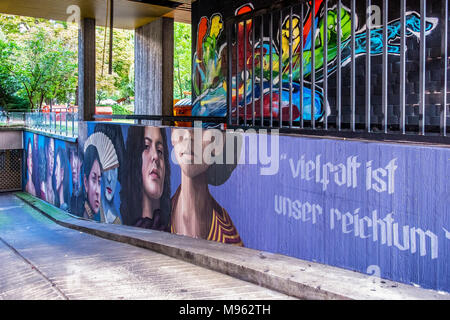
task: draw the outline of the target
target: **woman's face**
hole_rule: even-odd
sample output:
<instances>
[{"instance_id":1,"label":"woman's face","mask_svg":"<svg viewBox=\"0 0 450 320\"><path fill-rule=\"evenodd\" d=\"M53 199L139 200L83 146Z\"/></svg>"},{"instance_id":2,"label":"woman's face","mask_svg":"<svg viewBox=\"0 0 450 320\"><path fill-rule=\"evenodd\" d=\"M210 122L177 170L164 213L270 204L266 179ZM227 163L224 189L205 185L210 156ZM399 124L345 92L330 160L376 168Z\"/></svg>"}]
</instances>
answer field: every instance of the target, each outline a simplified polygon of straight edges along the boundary
<instances>
[{"instance_id":1,"label":"woman's face","mask_svg":"<svg viewBox=\"0 0 450 320\"><path fill-rule=\"evenodd\" d=\"M207 171L210 165L204 163L203 158L203 151L206 145L210 143L203 138L204 132L207 130L202 130L202 139L198 142L194 140L194 130L190 129L173 129L171 136L171 141L174 148L175 155L178 163L179 164L184 175L193 178ZM194 144L196 143L201 143L202 147L200 154L196 154Z\"/></svg>"},{"instance_id":2,"label":"woman's face","mask_svg":"<svg viewBox=\"0 0 450 320\"><path fill-rule=\"evenodd\" d=\"M32 168L33 170L32 161L32 146L30 141L28 148L27 166L29 173L32 174Z\"/></svg>"},{"instance_id":3,"label":"woman's face","mask_svg":"<svg viewBox=\"0 0 450 320\"><path fill-rule=\"evenodd\" d=\"M101 183L101 173L100 166L98 160L94 160L93 165L88 177L84 176L84 182L87 195L89 204L95 214L99 211L100 205Z\"/></svg>"},{"instance_id":4,"label":"woman's face","mask_svg":"<svg viewBox=\"0 0 450 320\"><path fill-rule=\"evenodd\" d=\"M59 190L62 184L64 175L64 168L61 163L61 160L59 154L58 154L56 158L55 176L56 184L56 189Z\"/></svg>"},{"instance_id":5,"label":"woman's face","mask_svg":"<svg viewBox=\"0 0 450 320\"><path fill-rule=\"evenodd\" d=\"M104 179L104 187L105 197L108 201L112 201L116 189L118 177L118 168L108 170L103 173Z\"/></svg>"},{"instance_id":6,"label":"woman's face","mask_svg":"<svg viewBox=\"0 0 450 320\"><path fill-rule=\"evenodd\" d=\"M48 145L47 156L47 175L50 176L52 175L54 167L54 140L52 139L51 138Z\"/></svg>"},{"instance_id":7,"label":"woman's face","mask_svg":"<svg viewBox=\"0 0 450 320\"><path fill-rule=\"evenodd\" d=\"M79 185L80 185L79 178L81 166L81 161L76 152L72 150L70 153L70 159L69 159L72 171L71 170L72 176L72 180L74 187L74 189L78 189Z\"/></svg>"},{"instance_id":8,"label":"woman's face","mask_svg":"<svg viewBox=\"0 0 450 320\"><path fill-rule=\"evenodd\" d=\"M158 199L162 196L164 186L165 170L165 162L164 160L167 155L164 154L163 138L161 134L161 130L159 128L151 127L145 127L144 136L145 147L142 153L142 176L144 192L149 198Z\"/></svg>"}]
</instances>

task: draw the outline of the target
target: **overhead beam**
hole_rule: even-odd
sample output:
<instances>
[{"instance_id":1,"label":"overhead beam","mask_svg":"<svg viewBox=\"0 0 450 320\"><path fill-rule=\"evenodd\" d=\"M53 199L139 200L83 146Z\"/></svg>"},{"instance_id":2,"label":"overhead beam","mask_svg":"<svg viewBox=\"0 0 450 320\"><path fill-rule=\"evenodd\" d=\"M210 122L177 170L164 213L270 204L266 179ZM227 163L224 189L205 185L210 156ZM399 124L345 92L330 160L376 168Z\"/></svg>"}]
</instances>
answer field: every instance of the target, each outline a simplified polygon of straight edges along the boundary
<instances>
[{"instance_id":1,"label":"overhead beam","mask_svg":"<svg viewBox=\"0 0 450 320\"><path fill-rule=\"evenodd\" d=\"M105 18L105 14L107 9L107 2L104 0L41 0L37 1L23 0L0 0L0 13L56 20L61 21L66 21L71 17L71 13L67 13L67 9L71 6L78 6L80 9L80 17L96 19L96 26L104 26L108 23ZM178 22L190 23L190 9L192 0L181 0L171 1L161 0L161 5L167 2L167 6L148 3L145 1L115 0L115 27L121 29L129 29L134 30L139 27L147 24L163 16L174 18Z\"/></svg>"}]
</instances>

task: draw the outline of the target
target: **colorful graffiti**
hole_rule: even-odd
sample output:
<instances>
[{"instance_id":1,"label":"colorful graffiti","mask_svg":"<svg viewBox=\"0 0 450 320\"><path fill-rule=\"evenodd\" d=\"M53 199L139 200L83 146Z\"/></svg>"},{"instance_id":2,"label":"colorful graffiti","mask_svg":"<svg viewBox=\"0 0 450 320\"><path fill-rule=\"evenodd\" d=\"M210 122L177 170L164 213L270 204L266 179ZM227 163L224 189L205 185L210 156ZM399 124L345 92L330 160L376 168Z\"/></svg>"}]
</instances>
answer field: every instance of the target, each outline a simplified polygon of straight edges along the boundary
<instances>
[{"instance_id":1,"label":"colorful graffiti","mask_svg":"<svg viewBox=\"0 0 450 320\"><path fill-rule=\"evenodd\" d=\"M262 43L259 39L258 25L255 26L255 43L252 43L252 20L246 21L245 27L243 22L238 25L237 41L233 43L232 94L232 114L241 118L261 117L260 104L263 98L263 117L279 118L280 112L283 119L289 119L290 113L289 103L290 93L290 64L289 43L292 29L292 86L293 120L300 121L300 100L303 95L303 120L311 120L312 98L315 102L314 119L319 121L330 112L329 101L324 101L323 88L323 79L336 72L338 52L337 18L337 5L331 6L325 13L323 0L315 0L315 20L312 22L311 3L306 3L305 14L302 19L298 13L293 14L291 29L289 16L285 16L282 25L282 41L277 40L277 36L273 36L273 43L265 33ZM193 57L194 68L193 81L194 100L192 114L198 116L227 116L227 46L225 40L223 16L219 13L214 13L210 18L202 17L197 25L196 50ZM343 5L340 12L341 20L341 63L344 68L351 61L351 10ZM400 18L388 22L388 54L395 55L400 54ZM359 21L365 21L356 17L354 22L356 30L355 39L355 54L356 58L367 55L366 23L360 25ZM406 15L406 36L415 38L420 42L420 14L410 10ZM382 40L383 28L379 26L372 26L370 33L370 55L374 56L382 54L384 44ZM434 30L438 22L438 18L426 17L426 37ZM253 10L253 4L245 4L236 10L235 15L239 15ZM324 51L327 45L327 75L324 75ZM314 71L316 83L313 96L311 80L312 69ZM252 98L254 94L256 107L252 116ZM325 30L325 18L327 22L327 44L324 40ZM252 67L254 63L255 83L252 83ZM312 66L312 49L313 45L315 55L314 66ZM236 46L239 46L239 55L236 60ZM312 36L313 23L317 32ZM280 63L282 72L281 79L279 75ZM275 30L274 35L278 35L280 30ZM269 69L272 61L272 75ZM301 33L303 33L303 43L301 43ZM272 99L269 93L272 86ZM259 68L262 60L263 70ZM304 79L302 88L300 78ZM244 65L247 71L244 76ZM243 114L246 106L247 114ZM263 78L259 77L262 70ZM254 49L254 58L251 57ZM265 24L269 21L266 17ZM244 54L244 46L247 50Z\"/></svg>"},{"instance_id":2,"label":"colorful graffiti","mask_svg":"<svg viewBox=\"0 0 450 320\"><path fill-rule=\"evenodd\" d=\"M25 191L74 215L103 223L119 224L174 233L199 238L242 246L243 244L238 232L226 210L214 199L209 191L209 185L218 186L226 182L236 166L211 164L202 162L189 164L184 160L191 157L190 149L193 144L193 129L172 129L137 126L123 126L98 123L89 125L87 139L79 145L28 132L25 133L26 149L26 165L23 185ZM173 187L171 183L171 173L180 174L179 184ZM203 148L211 143L207 131L203 131ZM171 164L170 155L174 149L175 163ZM38 180L33 179L34 172L39 172Z\"/></svg>"},{"instance_id":3,"label":"colorful graffiti","mask_svg":"<svg viewBox=\"0 0 450 320\"><path fill-rule=\"evenodd\" d=\"M73 150L74 144L67 143L50 137L46 137L36 134L26 133L25 161L24 190L31 194L64 210L71 212L75 209L72 205L72 196L77 194L77 191L70 182L76 180L70 175L72 169L68 164L68 159L73 160L74 156Z\"/></svg>"},{"instance_id":4,"label":"colorful graffiti","mask_svg":"<svg viewBox=\"0 0 450 320\"><path fill-rule=\"evenodd\" d=\"M114 223L166 232L277 253L363 272L371 265L379 265L380 277L450 292L449 236L450 216L449 198L442 195L450 188L450 181L444 173L450 171L449 148L333 140L249 132L232 133L242 144L229 139L230 130L167 128L110 124L88 123L85 140L76 144L29 132L24 132L25 158L24 190L77 216L105 223ZM256 142L259 158L253 162L255 146ZM36 171L40 176L37 182L32 178ZM211 162L204 155L209 153L213 157Z\"/></svg>"}]
</instances>

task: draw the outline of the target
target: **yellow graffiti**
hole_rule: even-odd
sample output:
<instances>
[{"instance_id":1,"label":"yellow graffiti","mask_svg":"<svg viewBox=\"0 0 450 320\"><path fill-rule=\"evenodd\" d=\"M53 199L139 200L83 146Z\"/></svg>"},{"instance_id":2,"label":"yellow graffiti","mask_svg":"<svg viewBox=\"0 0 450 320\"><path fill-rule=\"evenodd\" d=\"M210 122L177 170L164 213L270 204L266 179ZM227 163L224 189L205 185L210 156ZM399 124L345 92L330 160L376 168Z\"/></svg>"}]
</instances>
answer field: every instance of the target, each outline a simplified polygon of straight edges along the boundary
<instances>
[{"instance_id":1,"label":"yellow graffiti","mask_svg":"<svg viewBox=\"0 0 450 320\"><path fill-rule=\"evenodd\" d=\"M221 32L223 27L223 23L221 21L221 17L218 15L214 15L211 19L210 36L216 38L217 38L220 33Z\"/></svg>"},{"instance_id":2,"label":"yellow graffiti","mask_svg":"<svg viewBox=\"0 0 450 320\"><path fill-rule=\"evenodd\" d=\"M283 27L282 32L283 37L282 38L282 48L283 52L282 57L282 61L284 61L289 58L289 52L290 30L290 21L288 18ZM299 20L297 17L293 17L292 20L292 39L293 43L292 44L293 51L294 53L300 44L300 35Z\"/></svg>"}]
</instances>

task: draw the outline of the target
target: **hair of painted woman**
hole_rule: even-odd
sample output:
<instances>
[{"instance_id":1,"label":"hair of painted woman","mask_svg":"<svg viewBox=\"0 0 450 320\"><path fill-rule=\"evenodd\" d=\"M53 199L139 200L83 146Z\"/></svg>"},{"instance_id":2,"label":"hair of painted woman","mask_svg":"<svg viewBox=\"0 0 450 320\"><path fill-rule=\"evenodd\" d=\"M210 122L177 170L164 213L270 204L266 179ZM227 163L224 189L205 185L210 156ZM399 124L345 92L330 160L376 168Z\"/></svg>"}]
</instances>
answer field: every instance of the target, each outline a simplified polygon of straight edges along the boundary
<instances>
[{"instance_id":1,"label":"hair of painted woman","mask_svg":"<svg viewBox=\"0 0 450 320\"><path fill-rule=\"evenodd\" d=\"M145 130L145 126L130 126L128 130L126 145L126 151L124 159L125 164L122 173L122 184L120 194L121 201L120 212L123 219L123 224L128 225L134 225L142 216L143 185L142 172L142 154L145 148L144 134ZM160 199L161 223L164 226L168 226L170 219L171 202L170 185L170 166L169 155L166 132L164 128L160 128L161 135L163 140L165 173L164 178L163 192Z\"/></svg>"}]
</instances>

